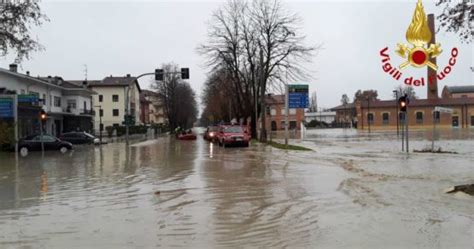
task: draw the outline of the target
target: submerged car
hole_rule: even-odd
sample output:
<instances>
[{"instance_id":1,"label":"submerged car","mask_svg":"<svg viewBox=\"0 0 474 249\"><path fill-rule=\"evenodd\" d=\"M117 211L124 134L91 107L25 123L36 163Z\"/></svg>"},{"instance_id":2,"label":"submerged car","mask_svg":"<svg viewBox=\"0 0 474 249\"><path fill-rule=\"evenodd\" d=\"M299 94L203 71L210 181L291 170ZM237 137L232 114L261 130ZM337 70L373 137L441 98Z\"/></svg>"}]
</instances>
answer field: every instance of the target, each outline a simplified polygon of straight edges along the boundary
<instances>
[{"instance_id":1,"label":"submerged car","mask_svg":"<svg viewBox=\"0 0 474 249\"><path fill-rule=\"evenodd\" d=\"M73 144L100 144L100 140L94 136L86 132L66 132L68 133L63 133L60 137L61 140L69 142Z\"/></svg>"},{"instance_id":2,"label":"submerged car","mask_svg":"<svg viewBox=\"0 0 474 249\"><path fill-rule=\"evenodd\" d=\"M250 138L249 133L245 132L242 126L232 125L224 125L219 127L219 131L217 135L217 138L219 145L224 147L234 145L239 145L247 147L249 146Z\"/></svg>"},{"instance_id":3,"label":"submerged car","mask_svg":"<svg viewBox=\"0 0 474 249\"><path fill-rule=\"evenodd\" d=\"M206 130L204 134L204 139L209 141L213 142L217 141L217 134L219 130L219 127L217 126L209 126Z\"/></svg>"},{"instance_id":4,"label":"submerged car","mask_svg":"<svg viewBox=\"0 0 474 249\"><path fill-rule=\"evenodd\" d=\"M53 136L49 135L31 135L19 140L18 145L19 152L23 155L27 155L29 151L42 151L42 143L45 150L58 150L62 153L66 153L68 150L72 150L74 148L70 142L63 141Z\"/></svg>"}]
</instances>

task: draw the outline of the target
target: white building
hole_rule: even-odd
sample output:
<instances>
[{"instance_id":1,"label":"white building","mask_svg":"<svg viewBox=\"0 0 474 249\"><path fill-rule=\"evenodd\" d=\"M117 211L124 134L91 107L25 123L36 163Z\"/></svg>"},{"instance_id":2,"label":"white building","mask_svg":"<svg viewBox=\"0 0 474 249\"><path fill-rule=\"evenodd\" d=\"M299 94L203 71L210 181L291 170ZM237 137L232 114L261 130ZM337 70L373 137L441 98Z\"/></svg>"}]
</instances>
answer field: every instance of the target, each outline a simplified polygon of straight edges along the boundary
<instances>
[{"instance_id":1,"label":"white building","mask_svg":"<svg viewBox=\"0 0 474 249\"><path fill-rule=\"evenodd\" d=\"M94 125L94 130L96 134L100 132L101 125L104 132L106 126L122 126L123 124L127 108L126 103L126 95L129 94L130 104L130 114L135 116L136 124L141 124L140 119L140 94L141 90L136 78L129 75L124 76L126 77L113 77L115 76L106 77L102 80L82 81L69 81L78 84L80 83L89 86L87 87L96 93L93 97L92 101L95 114Z\"/></svg>"},{"instance_id":2,"label":"white building","mask_svg":"<svg viewBox=\"0 0 474 249\"><path fill-rule=\"evenodd\" d=\"M313 120L315 120L319 122L324 122L328 124L330 124L334 122L336 118L336 112L332 111L323 111L319 112L306 112L305 115L305 121L308 123L312 121Z\"/></svg>"},{"instance_id":3,"label":"white building","mask_svg":"<svg viewBox=\"0 0 474 249\"><path fill-rule=\"evenodd\" d=\"M29 72L22 74L17 71L17 65L11 64L9 70L0 68L0 88L13 91L21 95L25 94L38 96L39 102L19 106L19 112L20 118L19 123L20 135L24 135L38 132L39 128L39 124L38 120L39 114L39 110L43 109L47 114L48 118L44 127L46 133L57 136L64 132L76 130L87 131L92 131L93 118L92 103L92 95L95 93L85 86L75 84L68 82L57 76L53 77L32 77Z\"/></svg>"}]
</instances>

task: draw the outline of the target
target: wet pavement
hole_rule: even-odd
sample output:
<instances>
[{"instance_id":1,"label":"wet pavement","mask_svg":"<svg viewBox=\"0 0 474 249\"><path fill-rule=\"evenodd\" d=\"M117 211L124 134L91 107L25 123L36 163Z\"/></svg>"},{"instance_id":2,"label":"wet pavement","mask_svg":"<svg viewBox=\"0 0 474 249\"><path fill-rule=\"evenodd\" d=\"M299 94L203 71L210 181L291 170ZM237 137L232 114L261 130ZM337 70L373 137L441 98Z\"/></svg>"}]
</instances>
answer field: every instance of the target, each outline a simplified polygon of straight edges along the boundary
<instances>
[{"instance_id":1,"label":"wet pavement","mask_svg":"<svg viewBox=\"0 0 474 249\"><path fill-rule=\"evenodd\" d=\"M309 130L305 140L297 143L315 150L310 152L285 151L258 144L247 148L220 148L199 138L195 141L177 141L173 138L163 137L134 144L128 148L124 143L112 143L100 147L82 146L65 155L55 152L33 153L17 162L12 154L0 153L0 248L168 248L175 247L210 248L471 248L474 243L474 197L459 193L446 195L445 190L452 186L474 182L474 131L457 131L440 134L443 140L435 144L460 154L407 154L400 152L400 143L394 133L359 133L348 130ZM430 133L414 133L411 143L412 150L430 146Z\"/></svg>"}]
</instances>

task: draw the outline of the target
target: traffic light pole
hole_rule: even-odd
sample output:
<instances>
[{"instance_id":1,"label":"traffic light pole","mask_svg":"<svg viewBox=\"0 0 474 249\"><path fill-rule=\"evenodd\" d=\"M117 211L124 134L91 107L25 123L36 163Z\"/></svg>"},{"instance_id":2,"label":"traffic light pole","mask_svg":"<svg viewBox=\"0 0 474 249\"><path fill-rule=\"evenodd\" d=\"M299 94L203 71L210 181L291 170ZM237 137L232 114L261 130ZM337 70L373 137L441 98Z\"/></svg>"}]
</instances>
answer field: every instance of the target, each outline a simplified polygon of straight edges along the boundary
<instances>
[{"instance_id":1,"label":"traffic light pole","mask_svg":"<svg viewBox=\"0 0 474 249\"><path fill-rule=\"evenodd\" d=\"M133 80L129 83L129 84L126 91L126 101L125 105L126 105L126 118L125 122L126 130L126 144L129 144L129 128L130 104L130 95L129 97L131 85L135 82L139 83L138 82L137 80L142 77L147 76L155 75L157 74L156 70L155 72L149 73L145 73L138 76ZM179 74L183 75L183 73L185 73L187 77L185 78L189 78L189 69L185 69L185 71L183 71L183 67L180 72L163 72L163 74Z\"/></svg>"},{"instance_id":2,"label":"traffic light pole","mask_svg":"<svg viewBox=\"0 0 474 249\"><path fill-rule=\"evenodd\" d=\"M409 128L408 130L409 124L409 119L408 106L407 104L407 109L405 115L406 113L405 122L406 139L406 153L409 154Z\"/></svg>"}]
</instances>

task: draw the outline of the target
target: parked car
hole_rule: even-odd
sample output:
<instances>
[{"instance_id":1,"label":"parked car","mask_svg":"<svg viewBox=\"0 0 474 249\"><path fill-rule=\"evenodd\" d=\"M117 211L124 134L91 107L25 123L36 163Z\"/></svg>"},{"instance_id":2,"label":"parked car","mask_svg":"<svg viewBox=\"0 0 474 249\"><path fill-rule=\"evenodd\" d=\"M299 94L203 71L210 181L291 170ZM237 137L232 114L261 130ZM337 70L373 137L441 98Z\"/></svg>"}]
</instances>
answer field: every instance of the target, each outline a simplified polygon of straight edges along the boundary
<instances>
[{"instance_id":1,"label":"parked car","mask_svg":"<svg viewBox=\"0 0 474 249\"><path fill-rule=\"evenodd\" d=\"M219 127L217 126L209 126L206 130L204 134L204 139L209 141L213 142L217 141L217 134L219 130Z\"/></svg>"},{"instance_id":2,"label":"parked car","mask_svg":"<svg viewBox=\"0 0 474 249\"><path fill-rule=\"evenodd\" d=\"M43 134L45 135L33 135L20 139L18 144L19 152L23 155L27 155L29 151L42 151L42 142L44 145L44 150L58 150L62 153L66 153L68 150L72 150L74 148L70 142L63 141L53 136Z\"/></svg>"},{"instance_id":3,"label":"parked car","mask_svg":"<svg viewBox=\"0 0 474 249\"><path fill-rule=\"evenodd\" d=\"M63 133L60 137L61 140L69 142L73 144L100 144L100 140L94 136L86 132L66 132L68 133Z\"/></svg>"},{"instance_id":4,"label":"parked car","mask_svg":"<svg viewBox=\"0 0 474 249\"><path fill-rule=\"evenodd\" d=\"M219 131L217 135L217 139L219 143L219 145L225 147L231 145L241 145L247 147L249 146L250 138L249 134L245 132L242 126L234 125L223 125L219 127Z\"/></svg>"}]
</instances>

